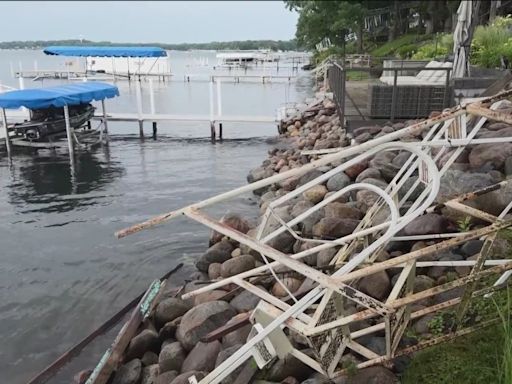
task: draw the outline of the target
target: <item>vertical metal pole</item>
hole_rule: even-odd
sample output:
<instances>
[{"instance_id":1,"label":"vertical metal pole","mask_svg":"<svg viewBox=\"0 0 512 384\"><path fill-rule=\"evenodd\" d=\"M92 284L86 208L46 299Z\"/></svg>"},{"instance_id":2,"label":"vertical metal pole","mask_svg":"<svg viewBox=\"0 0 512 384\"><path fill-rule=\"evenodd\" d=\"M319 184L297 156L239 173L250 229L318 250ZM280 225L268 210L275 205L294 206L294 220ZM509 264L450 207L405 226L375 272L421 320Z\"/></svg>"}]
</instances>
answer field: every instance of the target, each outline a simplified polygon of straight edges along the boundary
<instances>
[{"instance_id":1,"label":"vertical metal pole","mask_svg":"<svg viewBox=\"0 0 512 384\"><path fill-rule=\"evenodd\" d=\"M19 88L20 90L25 89L24 84L24 78L20 75L18 79L19 84Z\"/></svg>"},{"instance_id":2,"label":"vertical metal pole","mask_svg":"<svg viewBox=\"0 0 512 384\"><path fill-rule=\"evenodd\" d=\"M148 79L149 88L150 98L150 110L153 115L156 113L155 104L154 90L153 83L153 79L149 78L151 79Z\"/></svg>"},{"instance_id":3,"label":"vertical metal pole","mask_svg":"<svg viewBox=\"0 0 512 384\"><path fill-rule=\"evenodd\" d=\"M223 127L222 123L219 123L219 138L222 142L223 136Z\"/></svg>"},{"instance_id":4,"label":"vertical metal pole","mask_svg":"<svg viewBox=\"0 0 512 384\"><path fill-rule=\"evenodd\" d=\"M153 83L153 79L149 78L148 81L149 85L150 101L150 111L153 116L156 114L155 102L154 91ZM153 139L156 139L157 135L157 122L158 121L154 120L152 121Z\"/></svg>"},{"instance_id":5,"label":"vertical metal pole","mask_svg":"<svg viewBox=\"0 0 512 384\"><path fill-rule=\"evenodd\" d=\"M34 60L34 69L37 73L38 69L38 64L37 60Z\"/></svg>"},{"instance_id":6,"label":"vertical metal pole","mask_svg":"<svg viewBox=\"0 0 512 384\"><path fill-rule=\"evenodd\" d=\"M6 145L8 157L12 156L11 155L11 144L8 129L7 120L6 115L5 108L2 108L2 123L4 128Z\"/></svg>"},{"instance_id":7,"label":"vertical metal pole","mask_svg":"<svg viewBox=\"0 0 512 384\"><path fill-rule=\"evenodd\" d=\"M446 77L444 94L443 101L443 106L444 108L448 108L449 107L448 102L448 93L450 77L450 69L449 67L446 71Z\"/></svg>"},{"instance_id":8,"label":"vertical metal pole","mask_svg":"<svg viewBox=\"0 0 512 384\"><path fill-rule=\"evenodd\" d=\"M141 138L144 137L143 127L142 112L142 101L141 86L141 82L140 77L136 83L136 92L137 108L139 127L139 134Z\"/></svg>"},{"instance_id":9,"label":"vertical metal pole","mask_svg":"<svg viewBox=\"0 0 512 384\"><path fill-rule=\"evenodd\" d=\"M344 127L345 129L345 113L346 93L346 72L344 66L341 73L342 86L341 99L341 107L340 105L341 111L341 118L340 123L343 129Z\"/></svg>"},{"instance_id":10,"label":"vertical metal pole","mask_svg":"<svg viewBox=\"0 0 512 384\"><path fill-rule=\"evenodd\" d=\"M108 130L107 115L105 105L105 100L103 100L101 101L102 109L103 123L103 127L104 129L106 142L108 142Z\"/></svg>"},{"instance_id":11,"label":"vertical metal pole","mask_svg":"<svg viewBox=\"0 0 512 384\"><path fill-rule=\"evenodd\" d=\"M75 157L74 156L74 149L72 133L71 126L70 127L69 113L68 106L66 105L62 108L64 109L64 113L66 130L68 145L69 153L71 158Z\"/></svg>"},{"instance_id":12,"label":"vertical metal pole","mask_svg":"<svg viewBox=\"0 0 512 384\"><path fill-rule=\"evenodd\" d=\"M11 77L13 77L14 79L15 75L13 67L12 61L9 62L10 65L10 69Z\"/></svg>"},{"instance_id":13,"label":"vertical metal pole","mask_svg":"<svg viewBox=\"0 0 512 384\"><path fill-rule=\"evenodd\" d=\"M221 85L221 81L220 77L217 81L217 110L218 118L219 120L222 114L222 104Z\"/></svg>"},{"instance_id":14,"label":"vertical metal pole","mask_svg":"<svg viewBox=\"0 0 512 384\"><path fill-rule=\"evenodd\" d=\"M394 122L395 116L396 105L397 99L396 101L397 95L397 77L398 69L394 69L394 77L392 93L392 98L391 109L390 118L391 122Z\"/></svg>"},{"instance_id":15,"label":"vertical metal pole","mask_svg":"<svg viewBox=\"0 0 512 384\"><path fill-rule=\"evenodd\" d=\"M209 98L210 116L210 120L211 138L212 142L215 141L215 134L214 113L214 96L213 83L213 79L211 80L209 84Z\"/></svg>"}]
</instances>

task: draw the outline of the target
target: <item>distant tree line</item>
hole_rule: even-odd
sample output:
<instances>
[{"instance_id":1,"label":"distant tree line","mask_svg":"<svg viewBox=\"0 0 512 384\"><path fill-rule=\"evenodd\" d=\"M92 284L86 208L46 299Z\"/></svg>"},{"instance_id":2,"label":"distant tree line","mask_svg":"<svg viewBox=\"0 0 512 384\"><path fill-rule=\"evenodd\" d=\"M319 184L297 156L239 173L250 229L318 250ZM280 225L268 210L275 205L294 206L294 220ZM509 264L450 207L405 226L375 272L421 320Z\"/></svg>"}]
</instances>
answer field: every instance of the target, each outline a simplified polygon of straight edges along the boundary
<instances>
[{"instance_id":1,"label":"distant tree line","mask_svg":"<svg viewBox=\"0 0 512 384\"><path fill-rule=\"evenodd\" d=\"M105 46L156 46L164 49L184 51L189 50L246 50L269 49L275 51L288 51L297 49L297 45L295 40L286 41L278 40L257 40L237 41L219 42L170 44L162 43L144 43L140 44L132 43L115 43L107 41L95 41L72 39L67 40L51 40L45 41L41 40L31 41L20 41L0 42L0 49L40 49L48 46L57 45Z\"/></svg>"}]
</instances>

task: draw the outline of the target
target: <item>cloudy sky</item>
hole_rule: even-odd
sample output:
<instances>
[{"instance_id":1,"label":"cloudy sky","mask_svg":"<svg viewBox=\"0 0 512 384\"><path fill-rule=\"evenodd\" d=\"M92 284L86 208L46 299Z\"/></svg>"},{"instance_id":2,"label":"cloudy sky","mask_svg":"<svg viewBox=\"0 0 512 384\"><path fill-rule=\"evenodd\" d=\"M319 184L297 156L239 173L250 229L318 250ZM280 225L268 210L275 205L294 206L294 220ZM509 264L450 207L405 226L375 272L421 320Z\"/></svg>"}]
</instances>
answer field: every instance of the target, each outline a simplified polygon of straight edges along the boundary
<instances>
[{"instance_id":1,"label":"cloudy sky","mask_svg":"<svg viewBox=\"0 0 512 384\"><path fill-rule=\"evenodd\" d=\"M275 39L287 40L294 37L297 14L286 10L283 1L244 1L159 1L152 2L132 1L82 1L57 2L47 1L0 1L0 41L25 40L48 40L74 38L82 38L90 40L107 40L117 42L139 42L188 43L219 41L257 39Z\"/></svg>"}]
</instances>

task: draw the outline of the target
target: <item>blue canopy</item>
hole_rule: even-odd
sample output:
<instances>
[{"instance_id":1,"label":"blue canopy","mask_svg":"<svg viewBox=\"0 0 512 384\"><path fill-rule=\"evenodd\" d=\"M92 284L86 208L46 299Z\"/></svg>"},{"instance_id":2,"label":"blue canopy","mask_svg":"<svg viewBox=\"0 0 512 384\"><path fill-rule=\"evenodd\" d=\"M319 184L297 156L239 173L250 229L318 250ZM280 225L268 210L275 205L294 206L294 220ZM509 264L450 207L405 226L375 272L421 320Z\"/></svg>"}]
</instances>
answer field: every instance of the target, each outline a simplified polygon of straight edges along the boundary
<instances>
[{"instance_id":1,"label":"blue canopy","mask_svg":"<svg viewBox=\"0 0 512 384\"><path fill-rule=\"evenodd\" d=\"M13 109L24 107L31 109L38 109L52 107L62 107L66 105L76 105L90 102L94 100L102 100L108 98L112 98L119 95L118 87L106 83L98 82L82 82L82 83L44 88L17 90L4 93L0 93L0 108Z\"/></svg>"},{"instance_id":2,"label":"blue canopy","mask_svg":"<svg viewBox=\"0 0 512 384\"><path fill-rule=\"evenodd\" d=\"M96 46L50 46L43 50L45 54L50 55L75 56L84 57L163 57L167 56L167 52L163 49L158 47L118 47Z\"/></svg>"}]
</instances>

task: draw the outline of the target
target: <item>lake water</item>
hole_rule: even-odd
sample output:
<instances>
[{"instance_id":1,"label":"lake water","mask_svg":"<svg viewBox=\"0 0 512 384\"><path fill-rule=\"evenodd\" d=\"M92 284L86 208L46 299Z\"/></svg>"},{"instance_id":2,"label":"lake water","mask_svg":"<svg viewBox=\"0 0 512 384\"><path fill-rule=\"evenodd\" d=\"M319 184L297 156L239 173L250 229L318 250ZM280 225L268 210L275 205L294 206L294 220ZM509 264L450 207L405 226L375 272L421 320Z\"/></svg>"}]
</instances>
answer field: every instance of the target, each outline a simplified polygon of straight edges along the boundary
<instances>
[{"instance_id":1,"label":"lake water","mask_svg":"<svg viewBox=\"0 0 512 384\"><path fill-rule=\"evenodd\" d=\"M0 152L0 337L0 383L23 383L107 319L148 286L152 281L182 261L188 265L182 272L184 276L197 256L206 249L208 232L201 226L185 219L180 219L118 241L113 236L115 231L161 213L172 210L244 184L248 171L262 162L276 134L275 124L224 124L225 141L214 144L209 143L209 125L204 123L160 123L158 140L139 140L137 123L110 123L111 141L108 147L78 154L74 174L72 174L67 153L17 151L9 165L4 152ZM307 74L299 72L297 80L291 83L267 84L223 83L223 114L274 115L277 108L286 101L300 101L312 96L312 80ZM208 82L186 83L177 80L165 83L155 83L157 113L208 114ZM39 69L60 66L63 59L45 56L39 51L0 51L0 83L16 86L18 81L10 76L10 61L17 68L19 60L26 70L37 60ZM211 68L189 66L200 57L208 57L211 64L215 61L215 52L170 52L173 71L181 79L183 73L207 73ZM52 382L69 383L65 375L94 364L113 338L112 332L88 349ZM255 199L249 194L208 211L218 217L229 210L255 218L257 211ZM106 102L111 112L135 112L134 86L120 80L118 86L122 97ZM49 86L57 81L36 82L26 79L25 87ZM147 90L144 89L144 109L149 110ZM281 75L292 70L280 68Z\"/></svg>"}]
</instances>

